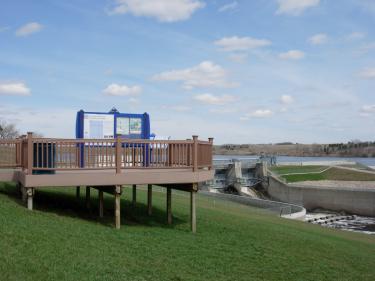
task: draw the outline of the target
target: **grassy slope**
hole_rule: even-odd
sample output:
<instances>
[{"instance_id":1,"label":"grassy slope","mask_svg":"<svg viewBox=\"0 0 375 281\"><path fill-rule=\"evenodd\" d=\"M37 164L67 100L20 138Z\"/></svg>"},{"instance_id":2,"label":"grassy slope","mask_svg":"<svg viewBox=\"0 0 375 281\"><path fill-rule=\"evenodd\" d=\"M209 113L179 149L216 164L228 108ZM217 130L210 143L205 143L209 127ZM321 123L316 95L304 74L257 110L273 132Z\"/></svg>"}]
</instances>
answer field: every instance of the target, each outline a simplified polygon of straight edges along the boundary
<instances>
[{"instance_id":1,"label":"grassy slope","mask_svg":"<svg viewBox=\"0 0 375 281\"><path fill-rule=\"evenodd\" d=\"M362 173L360 172L341 169L333 168L319 174L311 174L293 175L289 175L281 176L289 182L312 181L327 180L350 181L375 181L375 174Z\"/></svg>"},{"instance_id":2,"label":"grassy slope","mask_svg":"<svg viewBox=\"0 0 375 281\"><path fill-rule=\"evenodd\" d=\"M271 167L271 171L275 173L280 175L284 174L301 173L305 173L320 172L327 168L327 166L317 166L313 165L309 166L307 165L305 166L277 166Z\"/></svg>"},{"instance_id":3,"label":"grassy slope","mask_svg":"<svg viewBox=\"0 0 375 281\"><path fill-rule=\"evenodd\" d=\"M190 234L188 221L189 199L184 193L178 192L173 194L174 225L170 227L165 225L165 194L154 192L154 214L151 219L146 216L146 194L143 190L138 193L139 203L135 211L129 208L130 189L126 190L122 200L122 229L118 231L110 227L112 223L112 197L106 196L106 217L102 222L96 217L97 209L93 206L95 214L87 215L83 200L77 203L72 190L62 189L58 192L49 190L39 191L35 203L37 210L32 212L25 209L15 195L13 185L0 185L0 271L2 280L216 280L373 280L375 269L373 262L375 257L375 237L323 228L314 225L272 217L248 207L198 196L198 234Z\"/></svg>"}]
</instances>

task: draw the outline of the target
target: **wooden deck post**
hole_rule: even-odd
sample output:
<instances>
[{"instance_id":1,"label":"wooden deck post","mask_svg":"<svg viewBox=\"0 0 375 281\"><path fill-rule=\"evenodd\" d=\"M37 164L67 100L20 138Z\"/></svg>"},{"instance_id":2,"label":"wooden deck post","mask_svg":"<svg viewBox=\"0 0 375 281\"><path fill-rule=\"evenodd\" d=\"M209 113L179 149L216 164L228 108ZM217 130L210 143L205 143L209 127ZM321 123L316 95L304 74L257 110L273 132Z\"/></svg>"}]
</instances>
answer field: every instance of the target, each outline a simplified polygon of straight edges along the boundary
<instances>
[{"instance_id":1,"label":"wooden deck post","mask_svg":"<svg viewBox=\"0 0 375 281\"><path fill-rule=\"evenodd\" d=\"M120 185L116 185L114 194L115 198L115 227L116 229L120 229L121 222L120 211L120 203L121 187Z\"/></svg>"},{"instance_id":2,"label":"wooden deck post","mask_svg":"<svg viewBox=\"0 0 375 281\"><path fill-rule=\"evenodd\" d=\"M172 224L172 212L171 203L172 195L172 191L170 187L168 187L167 190L167 199L166 197L167 201L166 205L167 211L167 221L169 225Z\"/></svg>"},{"instance_id":3,"label":"wooden deck post","mask_svg":"<svg viewBox=\"0 0 375 281\"><path fill-rule=\"evenodd\" d=\"M101 190L98 191L99 205L99 217L102 218L103 218L104 208L104 198L103 191Z\"/></svg>"},{"instance_id":4,"label":"wooden deck post","mask_svg":"<svg viewBox=\"0 0 375 281\"><path fill-rule=\"evenodd\" d=\"M77 186L76 189L76 198L79 199L80 197L80 186Z\"/></svg>"},{"instance_id":5,"label":"wooden deck post","mask_svg":"<svg viewBox=\"0 0 375 281\"><path fill-rule=\"evenodd\" d=\"M86 206L89 210L90 208L90 187L88 186L86 186Z\"/></svg>"},{"instance_id":6,"label":"wooden deck post","mask_svg":"<svg viewBox=\"0 0 375 281\"><path fill-rule=\"evenodd\" d=\"M208 138L209 142L213 148L213 142L214 138L213 137L209 137L211 138ZM209 170L213 169L212 168L212 156L211 159L211 163L209 167Z\"/></svg>"},{"instance_id":7,"label":"wooden deck post","mask_svg":"<svg viewBox=\"0 0 375 281\"><path fill-rule=\"evenodd\" d=\"M198 169L198 136L195 135L191 137L193 137L193 172L196 172Z\"/></svg>"},{"instance_id":8,"label":"wooden deck post","mask_svg":"<svg viewBox=\"0 0 375 281\"><path fill-rule=\"evenodd\" d=\"M148 215L152 215L152 186L150 183L148 186L148 195L147 199Z\"/></svg>"},{"instance_id":9,"label":"wooden deck post","mask_svg":"<svg viewBox=\"0 0 375 281\"><path fill-rule=\"evenodd\" d=\"M28 132L27 135L27 174L31 175L32 174L33 162L33 144L32 137L33 139L33 134L32 132Z\"/></svg>"},{"instance_id":10,"label":"wooden deck post","mask_svg":"<svg viewBox=\"0 0 375 281\"><path fill-rule=\"evenodd\" d=\"M194 233L196 233L196 191L192 190L191 192L190 190L190 202L191 224L191 231Z\"/></svg>"},{"instance_id":11,"label":"wooden deck post","mask_svg":"<svg viewBox=\"0 0 375 281\"><path fill-rule=\"evenodd\" d=\"M137 187L134 183L132 186L132 204L134 208L136 205L136 198L137 192L136 187Z\"/></svg>"},{"instance_id":12,"label":"wooden deck post","mask_svg":"<svg viewBox=\"0 0 375 281\"><path fill-rule=\"evenodd\" d=\"M26 192L27 196L27 207L29 210L33 210L33 200L34 192L33 188L27 188Z\"/></svg>"}]
</instances>

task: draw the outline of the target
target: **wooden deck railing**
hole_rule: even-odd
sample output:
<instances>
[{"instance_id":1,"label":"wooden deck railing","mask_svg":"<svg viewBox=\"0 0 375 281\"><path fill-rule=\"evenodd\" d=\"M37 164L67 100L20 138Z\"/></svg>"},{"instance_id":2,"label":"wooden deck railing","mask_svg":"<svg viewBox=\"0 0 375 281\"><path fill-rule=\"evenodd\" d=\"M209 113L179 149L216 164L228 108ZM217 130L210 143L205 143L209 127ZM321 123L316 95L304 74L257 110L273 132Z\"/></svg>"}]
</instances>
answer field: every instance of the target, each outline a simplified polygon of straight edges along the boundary
<instances>
[{"instance_id":1,"label":"wooden deck railing","mask_svg":"<svg viewBox=\"0 0 375 281\"><path fill-rule=\"evenodd\" d=\"M0 168L13 168L18 167L24 169L29 175L34 170L44 171L67 170L80 170L113 169L120 174L122 169L165 168L171 169L176 168L190 168L196 171L203 168L212 169L212 151L213 139L211 138L207 141L199 141L196 135L190 140L179 141L175 140L160 140L126 139L119 138L113 139L64 139L34 138L31 133L16 140L0 140Z\"/></svg>"},{"instance_id":2,"label":"wooden deck railing","mask_svg":"<svg viewBox=\"0 0 375 281\"><path fill-rule=\"evenodd\" d=\"M0 140L0 168L10 168L19 167L21 164L21 149L22 143L21 139L16 139L18 140Z\"/></svg>"}]
</instances>

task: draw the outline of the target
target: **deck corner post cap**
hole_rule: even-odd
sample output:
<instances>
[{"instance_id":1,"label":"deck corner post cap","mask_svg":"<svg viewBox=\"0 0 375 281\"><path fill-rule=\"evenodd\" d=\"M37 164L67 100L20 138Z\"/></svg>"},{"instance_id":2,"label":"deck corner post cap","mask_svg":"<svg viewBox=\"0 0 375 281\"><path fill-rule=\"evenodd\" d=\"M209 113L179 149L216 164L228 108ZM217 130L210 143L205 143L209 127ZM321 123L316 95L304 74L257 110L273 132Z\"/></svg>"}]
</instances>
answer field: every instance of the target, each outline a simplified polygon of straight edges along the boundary
<instances>
[{"instance_id":1,"label":"deck corner post cap","mask_svg":"<svg viewBox=\"0 0 375 281\"><path fill-rule=\"evenodd\" d=\"M34 133L32 132L27 132L27 135L32 135Z\"/></svg>"},{"instance_id":2,"label":"deck corner post cap","mask_svg":"<svg viewBox=\"0 0 375 281\"><path fill-rule=\"evenodd\" d=\"M198 135L194 135L192 136L193 140L194 140L198 139Z\"/></svg>"},{"instance_id":3,"label":"deck corner post cap","mask_svg":"<svg viewBox=\"0 0 375 281\"><path fill-rule=\"evenodd\" d=\"M209 137L208 140L211 142L213 142L214 138L213 137Z\"/></svg>"}]
</instances>

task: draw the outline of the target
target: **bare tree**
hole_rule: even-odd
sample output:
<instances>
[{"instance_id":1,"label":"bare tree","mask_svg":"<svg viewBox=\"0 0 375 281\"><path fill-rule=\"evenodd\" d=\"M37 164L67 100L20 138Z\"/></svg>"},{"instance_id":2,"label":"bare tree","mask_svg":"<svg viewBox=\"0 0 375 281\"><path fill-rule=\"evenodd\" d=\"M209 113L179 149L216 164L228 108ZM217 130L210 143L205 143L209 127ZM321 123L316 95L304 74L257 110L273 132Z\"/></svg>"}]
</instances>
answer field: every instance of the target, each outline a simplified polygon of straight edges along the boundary
<instances>
[{"instance_id":1,"label":"bare tree","mask_svg":"<svg viewBox=\"0 0 375 281\"><path fill-rule=\"evenodd\" d=\"M9 123L5 122L7 121L1 121L0 119L0 139L12 139L16 138L20 135L19 132L16 127L15 124Z\"/></svg>"}]
</instances>

